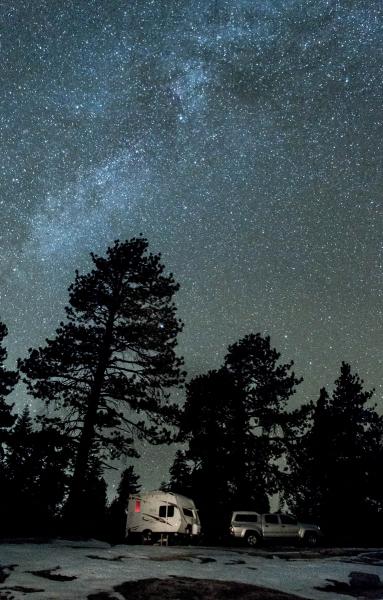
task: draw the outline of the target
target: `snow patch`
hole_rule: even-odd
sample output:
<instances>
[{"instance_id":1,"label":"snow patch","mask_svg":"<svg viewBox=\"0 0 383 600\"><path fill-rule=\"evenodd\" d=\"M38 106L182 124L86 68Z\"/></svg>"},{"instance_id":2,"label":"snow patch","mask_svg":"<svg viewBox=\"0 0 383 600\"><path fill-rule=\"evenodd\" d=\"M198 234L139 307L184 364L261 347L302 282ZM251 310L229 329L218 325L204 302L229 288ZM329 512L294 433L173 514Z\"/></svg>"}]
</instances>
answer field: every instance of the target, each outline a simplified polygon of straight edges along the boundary
<instances>
[{"instance_id":1,"label":"snow patch","mask_svg":"<svg viewBox=\"0 0 383 600\"><path fill-rule=\"evenodd\" d=\"M221 548L189 547L128 546L122 545L112 547L105 543L94 540L83 542L57 540L47 544L19 543L0 543L0 572L4 574L0 587L0 598L11 589L14 600L25 599L25 588L37 590L33 595L34 600L53 600L57 598L64 600L86 600L90 594L110 594L110 598L118 598L115 587L126 582L152 578L185 577L208 580L231 581L274 589L312 600L329 600L330 596L325 592L317 589L328 585L329 580L348 583L348 576L355 566L350 564L350 558L340 557L309 557L286 560L285 552L281 558L271 553ZM365 552L359 560L358 570L377 575L383 580L383 565L374 562L373 552ZM350 600L350 596L336 593L337 600ZM367 555L374 564L370 564L365 560ZM352 563L358 562L355 556Z\"/></svg>"}]
</instances>

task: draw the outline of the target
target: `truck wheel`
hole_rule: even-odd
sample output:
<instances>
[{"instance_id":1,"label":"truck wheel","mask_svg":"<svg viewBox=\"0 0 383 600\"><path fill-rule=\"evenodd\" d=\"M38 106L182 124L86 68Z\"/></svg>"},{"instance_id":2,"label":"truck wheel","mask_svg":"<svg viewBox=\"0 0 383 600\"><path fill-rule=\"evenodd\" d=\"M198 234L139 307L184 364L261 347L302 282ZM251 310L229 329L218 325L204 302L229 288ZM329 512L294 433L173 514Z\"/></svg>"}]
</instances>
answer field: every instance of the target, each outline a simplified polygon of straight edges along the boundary
<instances>
[{"instance_id":1,"label":"truck wheel","mask_svg":"<svg viewBox=\"0 0 383 600\"><path fill-rule=\"evenodd\" d=\"M256 532L252 531L250 531L246 533L245 538L246 544L251 547L255 547L259 545L260 544L260 540L259 536Z\"/></svg>"},{"instance_id":2,"label":"truck wheel","mask_svg":"<svg viewBox=\"0 0 383 600\"><path fill-rule=\"evenodd\" d=\"M141 537L141 541L143 545L149 545L153 544L153 542L152 531L148 529L143 531Z\"/></svg>"},{"instance_id":3,"label":"truck wheel","mask_svg":"<svg viewBox=\"0 0 383 600\"><path fill-rule=\"evenodd\" d=\"M304 537L304 540L307 545L312 547L317 545L319 541L318 535L314 532L307 532Z\"/></svg>"}]
</instances>

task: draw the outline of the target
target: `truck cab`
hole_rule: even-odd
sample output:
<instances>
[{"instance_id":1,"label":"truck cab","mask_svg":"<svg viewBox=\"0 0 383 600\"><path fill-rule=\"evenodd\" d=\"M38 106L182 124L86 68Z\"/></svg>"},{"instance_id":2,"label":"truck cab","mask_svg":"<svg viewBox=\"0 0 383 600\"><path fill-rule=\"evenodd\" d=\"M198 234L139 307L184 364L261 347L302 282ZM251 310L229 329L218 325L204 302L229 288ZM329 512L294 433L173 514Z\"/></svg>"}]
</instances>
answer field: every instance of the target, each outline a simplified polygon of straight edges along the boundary
<instances>
[{"instance_id":1,"label":"truck cab","mask_svg":"<svg viewBox=\"0 0 383 600\"><path fill-rule=\"evenodd\" d=\"M230 533L232 537L240 539L244 541L250 546L257 546L263 541L302 541L308 545L313 546L318 543L320 536L320 528L313 524L304 524L298 521L293 515L277 513L268 513L262 514L250 511L233 511L231 520Z\"/></svg>"}]
</instances>

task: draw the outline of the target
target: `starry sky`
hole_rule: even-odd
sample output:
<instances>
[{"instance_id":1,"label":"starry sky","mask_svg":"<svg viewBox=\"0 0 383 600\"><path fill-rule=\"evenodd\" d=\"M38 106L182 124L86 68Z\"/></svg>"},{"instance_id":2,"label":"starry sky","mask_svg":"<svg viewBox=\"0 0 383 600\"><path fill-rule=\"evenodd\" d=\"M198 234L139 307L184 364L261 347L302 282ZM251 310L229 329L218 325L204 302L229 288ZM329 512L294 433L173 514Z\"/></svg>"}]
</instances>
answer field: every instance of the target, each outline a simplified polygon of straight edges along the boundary
<instances>
[{"instance_id":1,"label":"starry sky","mask_svg":"<svg viewBox=\"0 0 383 600\"><path fill-rule=\"evenodd\" d=\"M90 266L89 251L102 254L115 238L126 239L142 232L181 285L176 301L185 326L178 345L190 377L221 365L228 345L250 332L267 333L286 362L294 358L297 375L304 377L295 402L317 398L321 385L331 387L343 359L350 362L369 388L376 387L375 399L383 409L382 306L382 273L383 5L381 0L28 0L0 0L0 130L1 142L0 169L0 318L8 325L10 364L53 333L64 314L68 286L77 267L84 273ZM175 450L142 448L144 457L137 467L145 487L156 487L164 478ZM15 393L16 406L23 407L27 399L21 386Z\"/></svg>"}]
</instances>

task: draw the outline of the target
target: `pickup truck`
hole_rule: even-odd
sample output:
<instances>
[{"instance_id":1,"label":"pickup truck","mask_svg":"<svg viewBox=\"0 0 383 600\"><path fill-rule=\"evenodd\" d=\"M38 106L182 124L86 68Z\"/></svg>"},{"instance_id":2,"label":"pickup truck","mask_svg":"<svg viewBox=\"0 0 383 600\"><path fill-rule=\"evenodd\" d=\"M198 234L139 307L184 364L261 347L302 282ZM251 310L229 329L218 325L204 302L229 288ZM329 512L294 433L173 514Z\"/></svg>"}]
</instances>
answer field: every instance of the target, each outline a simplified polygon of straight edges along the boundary
<instances>
[{"instance_id":1,"label":"pickup truck","mask_svg":"<svg viewBox=\"0 0 383 600\"><path fill-rule=\"evenodd\" d=\"M287 514L261 514L249 511L236 511L232 513L230 532L231 536L245 541L248 545L253 547L258 545L263 541L300 541L310 546L315 546L319 541L321 534L319 526L311 524L305 524L298 522L294 516Z\"/></svg>"}]
</instances>

